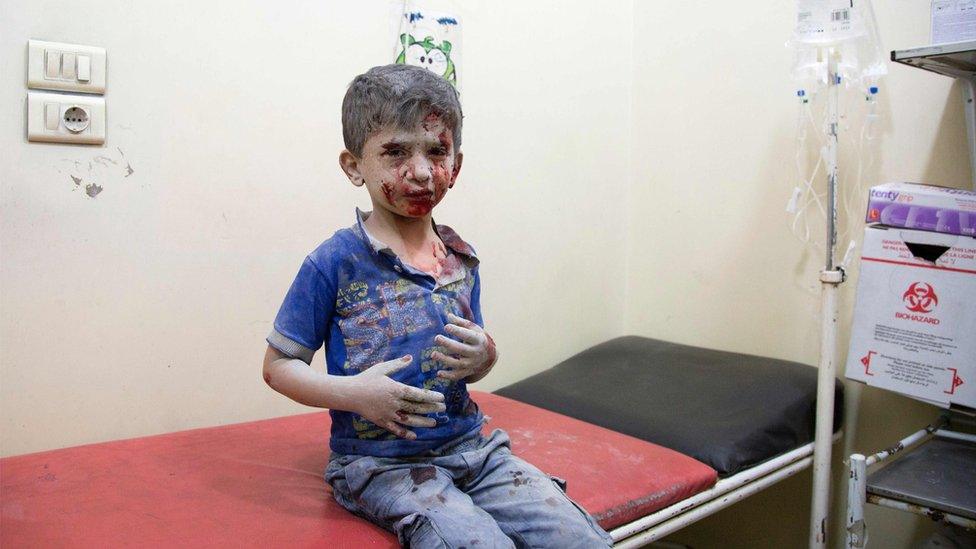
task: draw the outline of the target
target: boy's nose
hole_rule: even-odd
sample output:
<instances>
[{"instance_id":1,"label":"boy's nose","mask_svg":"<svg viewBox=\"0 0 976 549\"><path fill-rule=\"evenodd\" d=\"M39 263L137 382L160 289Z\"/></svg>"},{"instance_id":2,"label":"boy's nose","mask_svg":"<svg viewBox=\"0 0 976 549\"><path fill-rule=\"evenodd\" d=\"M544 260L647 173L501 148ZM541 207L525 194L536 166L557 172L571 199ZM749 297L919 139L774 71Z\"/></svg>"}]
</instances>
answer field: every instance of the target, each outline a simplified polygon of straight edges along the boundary
<instances>
[{"instance_id":1,"label":"boy's nose","mask_svg":"<svg viewBox=\"0 0 976 549\"><path fill-rule=\"evenodd\" d=\"M431 179L432 173L431 168L426 159L422 157L418 158L415 157L412 161L411 172L415 180L419 183L424 183Z\"/></svg>"}]
</instances>

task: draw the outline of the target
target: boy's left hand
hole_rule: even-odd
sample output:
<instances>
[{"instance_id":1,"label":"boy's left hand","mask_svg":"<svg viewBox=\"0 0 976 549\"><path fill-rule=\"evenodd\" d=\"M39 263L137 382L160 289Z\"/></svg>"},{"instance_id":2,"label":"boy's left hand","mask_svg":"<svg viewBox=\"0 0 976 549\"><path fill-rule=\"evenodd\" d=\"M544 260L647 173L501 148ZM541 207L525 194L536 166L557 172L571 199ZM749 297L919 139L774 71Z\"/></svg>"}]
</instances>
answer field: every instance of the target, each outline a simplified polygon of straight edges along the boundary
<instances>
[{"instance_id":1,"label":"boy's left hand","mask_svg":"<svg viewBox=\"0 0 976 549\"><path fill-rule=\"evenodd\" d=\"M451 322L445 326L445 331L456 339L452 339L442 335L435 336L435 343L444 347L455 356L449 356L439 352L434 352L431 357L441 362L446 368L437 372L438 377L454 381L463 380L469 383L476 381L484 377L494 365L497 359L497 354L494 342L491 337L478 324L450 313L448 317Z\"/></svg>"}]
</instances>

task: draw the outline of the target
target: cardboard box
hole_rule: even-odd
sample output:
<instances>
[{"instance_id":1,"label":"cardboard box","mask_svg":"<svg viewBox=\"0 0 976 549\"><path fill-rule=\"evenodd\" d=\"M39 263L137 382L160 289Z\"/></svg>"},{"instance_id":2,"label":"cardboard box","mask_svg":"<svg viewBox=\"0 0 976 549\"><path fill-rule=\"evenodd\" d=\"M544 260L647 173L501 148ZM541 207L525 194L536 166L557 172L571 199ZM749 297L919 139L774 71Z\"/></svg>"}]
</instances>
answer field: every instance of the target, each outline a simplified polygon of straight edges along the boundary
<instances>
[{"instance_id":1,"label":"cardboard box","mask_svg":"<svg viewBox=\"0 0 976 549\"><path fill-rule=\"evenodd\" d=\"M846 368L846 377L945 407L954 404L976 409L976 238L870 225L865 231L855 309Z\"/></svg>"},{"instance_id":2,"label":"cardboard box","mask_svg":"<svg viewBox=\"0 0 976 549\"><path fill-rule=\"evenodd\" d=\"M933 231L961 235L976 236L976 192L957 189L909 183L887 183L870 188L868 206L865 220L869 223L879 223L889 226Z\"/></svg>"}]
</instances>

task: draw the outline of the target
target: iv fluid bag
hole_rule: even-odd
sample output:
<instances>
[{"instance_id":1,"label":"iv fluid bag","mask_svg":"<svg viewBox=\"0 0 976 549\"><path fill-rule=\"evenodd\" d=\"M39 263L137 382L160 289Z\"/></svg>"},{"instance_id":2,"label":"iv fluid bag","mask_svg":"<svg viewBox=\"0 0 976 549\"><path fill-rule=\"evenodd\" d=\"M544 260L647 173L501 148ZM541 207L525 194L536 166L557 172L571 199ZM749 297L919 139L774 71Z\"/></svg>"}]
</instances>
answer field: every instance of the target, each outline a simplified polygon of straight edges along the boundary
<instances>
[{"instance_id":1,"label":"iv fluid bag","mask_svg":"<svg viewBox=\"0 0 976 549\"><path fill-rule=\"evenodd\" d=\"M797 9L796 26L794 32L794 40L805 44L830 45L853 39L864 34L865 30L859 11L853 8L851 0L797 0Z\"/></svg>"},{"instance_id":2,"label":"iv fluid bag","mask_svg":"<svg viewBox=\"0 0 976 549\"><path fill-rule=\"evenodd\" d=\"M795 52L792 74L799 88L814 92L827 83L826 48L833 48L839 55L838 70L847 85L857 84L864 88L874 85L887 71L873 10L870 0L797 0L797 14L793 37L789 44Z\"/></svg>"}]
</instances>

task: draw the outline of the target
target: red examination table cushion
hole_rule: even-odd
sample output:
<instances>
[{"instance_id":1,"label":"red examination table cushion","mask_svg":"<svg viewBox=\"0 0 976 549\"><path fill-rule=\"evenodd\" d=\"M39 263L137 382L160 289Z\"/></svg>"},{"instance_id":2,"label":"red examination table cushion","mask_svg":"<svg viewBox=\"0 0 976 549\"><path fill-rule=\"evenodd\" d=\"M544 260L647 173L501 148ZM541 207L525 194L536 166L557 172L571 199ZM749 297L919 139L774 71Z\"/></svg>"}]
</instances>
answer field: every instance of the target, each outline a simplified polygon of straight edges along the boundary
<instances>
[{"instance_id":1,"label":"red examination table cushion","mask_svg":"<svg viewBox=\"0 0 976 549\"><path fill-rule=\"evenodd\" d=\"M397 547L395 537L340 508L322 477L328 455L329 416L322 412L90 445L0 459L0 547L99 546L240 546ZM691 458L644 441L496 395L474 391L473 396L491 420L485 430L502 427L511 435L514 452L548 473L568 480L569 495L592 513L608 529L677 502L714 485L717 472Z\"/></svg>"}]
</instances>

